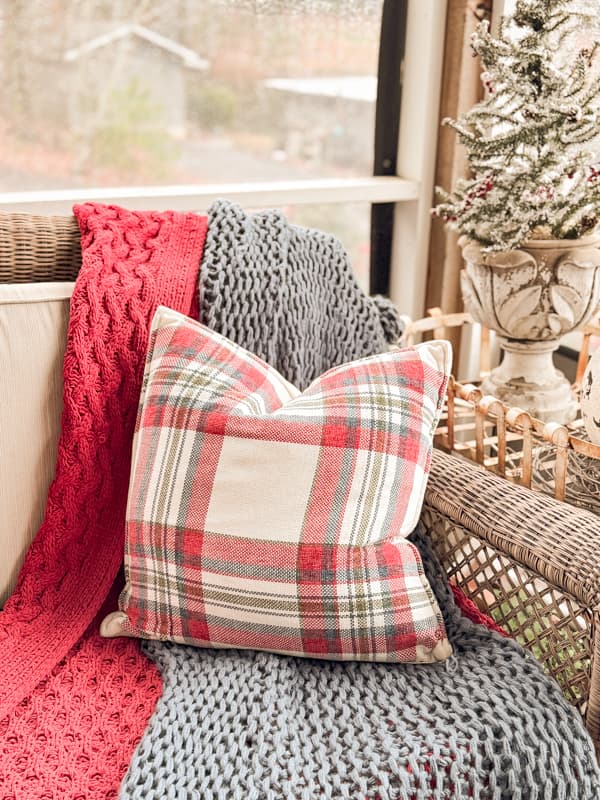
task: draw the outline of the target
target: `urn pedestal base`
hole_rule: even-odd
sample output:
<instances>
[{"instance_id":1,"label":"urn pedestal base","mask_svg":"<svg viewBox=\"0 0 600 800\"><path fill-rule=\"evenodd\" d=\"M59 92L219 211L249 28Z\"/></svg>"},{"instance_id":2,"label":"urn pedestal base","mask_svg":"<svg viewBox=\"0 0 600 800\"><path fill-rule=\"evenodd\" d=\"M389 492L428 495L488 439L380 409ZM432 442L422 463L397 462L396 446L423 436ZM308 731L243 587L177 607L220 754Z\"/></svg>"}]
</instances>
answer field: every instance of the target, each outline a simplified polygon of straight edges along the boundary
<instances>
[{"instance_id":1,"label":"urn pedestal base","mask_svg":"<svg viewBox=\"0 0 600 800\"><path fill-rule=\"evenodd\" d=\"M552 357L559 344L558 340L548 340L540 342L518 341L500 337L500 344L504 352L504 360L482 382L481 388L483 392L494 396L509 406L517 406L543 421L552 421L563 424L572 421L577 415L578 405L569 383L563 374L554 367Z\"/></svg>"}]
</instances>

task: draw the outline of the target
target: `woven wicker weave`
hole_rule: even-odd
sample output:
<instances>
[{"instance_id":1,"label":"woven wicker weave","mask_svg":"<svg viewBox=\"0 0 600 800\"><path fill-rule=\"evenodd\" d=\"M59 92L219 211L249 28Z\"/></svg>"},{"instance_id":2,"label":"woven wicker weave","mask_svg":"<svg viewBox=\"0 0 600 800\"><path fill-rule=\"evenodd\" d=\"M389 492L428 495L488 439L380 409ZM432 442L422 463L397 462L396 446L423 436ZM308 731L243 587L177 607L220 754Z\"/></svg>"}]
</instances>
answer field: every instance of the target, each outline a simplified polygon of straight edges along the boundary
<instances>
[{"instance_id":1,"label":"woven wicker weave","mask_svg":"<svg viewBox=\"0 0 600 800\"><path fill-rule=\"evenodd\" d=\"M437 553L452 580L536 655L546 670L557 679L567 698L579 708L600 753L600 526L596 516L511 483L463 459L436 450L427 491L424 517ZM0 283L13 283L75 280L81 261L78 229L73 217L46 217L21 214L0 214Z\"/></svg>"},{"instance_id":2,"label":"woven wicker weave","mask_svg":"<svg viewBox=\"0 0 600 800\"><path fill-rule=\"evenodd\" d=\"M2 213L0 217L0 283L32 283L50 281L73 281L78 274L81 264L81 251L78 226L74 217L56 216L37 216L25 214L10 214Z\"/></svg>"},{"instance_id":3,"label":"woven wicker weave","mask_svg":"<svg viewBox=\"0 0 600 800\"><path fill-rule=\"evenodd\" d=\"M579 707L600 753L600 528L597 516L509 482L465 460L436 450L426 495L424 521L431 534L434 547L451 580L463 589L477 604L534 653L549 674L557 680L569 700Z\"/></svg>"}]
</instances>

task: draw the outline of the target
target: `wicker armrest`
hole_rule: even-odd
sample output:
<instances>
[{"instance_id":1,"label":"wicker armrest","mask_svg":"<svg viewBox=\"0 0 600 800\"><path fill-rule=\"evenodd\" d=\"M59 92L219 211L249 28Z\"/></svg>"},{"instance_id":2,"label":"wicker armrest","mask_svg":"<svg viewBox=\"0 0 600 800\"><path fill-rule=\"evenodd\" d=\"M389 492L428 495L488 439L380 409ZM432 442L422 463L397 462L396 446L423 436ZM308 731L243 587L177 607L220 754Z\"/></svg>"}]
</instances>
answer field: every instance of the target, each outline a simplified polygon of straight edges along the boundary
<instances>
[{"instance_id":1,"label":"wicker armrest","mask_svg":"<svg viewBox=\"0 0 600 800\"><path fill-rule=\"evenodd\" d=\"M427 503L516 561L570 594L588 608L600 609L600 519L594 514L557 501L550 497L511 483L470 462L436 450L434 456L426 494Z\"/></svg>"},{"instance_id":2,"label":"wicker armrest","mask_svg":"<svg viewBox=\"0 0 600 800\"><path fill-rule=\"evenodd\" d=\"M432 538L435 549L451 580L536 655L546 670L556 678L568 699L581 709L596 745L600 749L600 521L597 516L509 482L464 459L435 450L426 494L423 518Z\"/></svg>"},{"instance_id":3,"label":"wicker armrest","mask_svg":"<svg viewBox=\"0 0 600 800\"><path fill-rule=\"evenodd\" d=\"M47 216L12 213L0 213L0 283L26 283L52 281L74 281L81 267L81 252L79 228L75 216Z\"/></svg>"}]
</instances>

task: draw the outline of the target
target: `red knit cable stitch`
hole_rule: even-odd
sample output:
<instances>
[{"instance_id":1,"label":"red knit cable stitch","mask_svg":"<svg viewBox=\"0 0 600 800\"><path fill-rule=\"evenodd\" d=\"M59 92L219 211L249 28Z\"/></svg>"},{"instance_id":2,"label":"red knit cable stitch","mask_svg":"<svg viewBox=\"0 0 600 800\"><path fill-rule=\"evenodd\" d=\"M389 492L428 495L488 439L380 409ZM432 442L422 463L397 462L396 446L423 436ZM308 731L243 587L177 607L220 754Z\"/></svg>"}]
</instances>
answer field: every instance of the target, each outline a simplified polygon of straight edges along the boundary
<instances>
[{"instance_id":1,"label":"red knit cable stitch","mask_svg":"<svg viewBox=\"0 0 600 800\"><path fill-rule=\"evenodd\" d=\"M0 615L0 721L22 702L50 672L84 633L109 592L123 558L125 512L130 466L130 453L150 323L156 307L160 303L195 317L198 313L197 279L207 228L207 219L193 214L130 212L114 206L87 204L73 208L82 232L83 264L73 293L63 376L64 382L62 429L59 443L56 476L50 488L45 518L22 568L15 591Z\"/></svg>"}]
</instances>

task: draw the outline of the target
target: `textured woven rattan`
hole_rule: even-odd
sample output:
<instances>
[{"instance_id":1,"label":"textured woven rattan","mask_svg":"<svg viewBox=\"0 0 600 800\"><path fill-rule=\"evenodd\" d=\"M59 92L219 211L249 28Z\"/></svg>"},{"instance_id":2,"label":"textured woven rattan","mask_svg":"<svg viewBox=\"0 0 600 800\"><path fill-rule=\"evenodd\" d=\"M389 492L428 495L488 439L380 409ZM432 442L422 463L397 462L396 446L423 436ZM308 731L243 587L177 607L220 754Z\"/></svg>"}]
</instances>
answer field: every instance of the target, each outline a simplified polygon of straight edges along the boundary
<instances>
[{"instance_id":1,"label":"textured woven rattan","mask_svg":"<svg viewBox=\"0 0 600 800\"><path fill-rule=\"evenodd\" d=\"M583 453L569 452L565 472L565 499L571 504L591 511L600 516L600 459L591 457ZM555 486L556 447L543 441L532 449L532 488L550 494ZM578 431L578 436L582 441L588 439L585 429Z\"/></svg>"},{"instance_id":2,"label":"textured woven rattan","mask_svg":"<svg viewBox=\"0 0 600 800\"><path fill-rule=\"evenodd\" d=\"M580 710L600 752L600 527L596 516L513 484L464 459L436 450L427 491L424 517L437 553L451 579L536 655L548 672L556 678L566 695ZM10 283L75 280L81 257L78 230L73 217L48 217L19 214L0 214L0 283Z\"/></svg>"},{"instance_id":3,"label":"textured woven rattan","mask_svg":"<svg viewBox=\"0 0 600 800\"><path fill-rule=\"evenodd\" d=\"M469 458L500 475L529 488L534 487L561 500L567 499L598 514L598 503L591 495L598 491L592 486L581 485L579 492L573 492L577 471L600 471L600 445L593 444L586 436L581 418L565 425L539 420L517 407L508 407L492 396L483 396L481 389L471 384L460 384L451 376L448 387L447 400L436 432L435 445L441 449ZM544 448L543 464L540 463L540 448ZM535 473L534 461L538 470L542 469L544 476ZM588 487L591 494L584 495Z\"/></svg>"},{"instance_id":4,"label":"textured woven rattan","mask_svg":"<svg viewBox=\"0 0 600 800\"><path fill-rule=\"evenodd\" d=\"M79 231L74 216L37 216L25 214L13 214L1 213L0 218L0 283L33 283L49 281L74 281L81 267L81 249L79 239Z\"/></svg>"},{"instance_id":5,"label":"textured woven rattan","mask_svg":"<svg viewBox=\"0 0 600 800\"><path fill-rule=\"evenodd\" d=\"M545 668L559 683L568 698L580 708L598 749L600 745L600 529L597 516L509 482L467 461L436 450L427 490L424 521L432 536L435 550L451 580L461 587L476 603L534 652Z\"/></svg>"}]
</instances>

